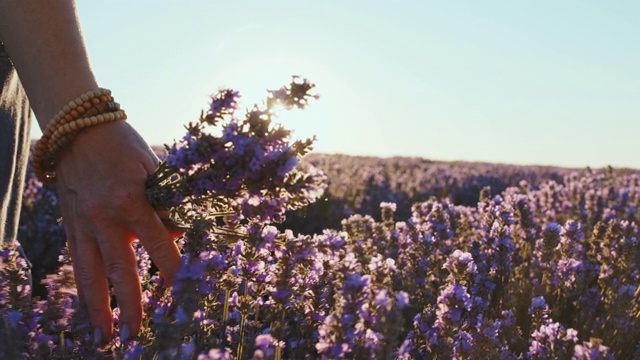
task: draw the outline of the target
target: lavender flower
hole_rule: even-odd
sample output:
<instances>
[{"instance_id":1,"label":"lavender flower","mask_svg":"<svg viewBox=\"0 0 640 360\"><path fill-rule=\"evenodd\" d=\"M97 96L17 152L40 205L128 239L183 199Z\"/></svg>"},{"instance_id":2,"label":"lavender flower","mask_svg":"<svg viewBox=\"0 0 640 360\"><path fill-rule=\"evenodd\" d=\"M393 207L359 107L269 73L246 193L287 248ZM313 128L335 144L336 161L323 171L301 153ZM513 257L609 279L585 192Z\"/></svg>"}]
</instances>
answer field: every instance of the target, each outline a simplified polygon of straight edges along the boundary
<instances>
[{"instance_id":1,"label":"lavender flower","mask_svg":"<svg viewBox=\"0 0 640 360\"><path fill-rule=\"evenodd\" d=\"M577 339L575 330L571 329L566 330L561 324L548 320L532 333L529 350L526 358L533 359L566 358L572 353L576 339Z\"/></svg>"},{"instance_id":2,"label":"lavender flower","mask_svg":"<svg viewBox=\"0 0 640 360\"><path fill-rule=\"evenodd\" d=\"M581 360L613 360L614 356L611 353L609 348L601 344L600 340L594 339L594 340L580 344L576 345L574 348L572 359Z\"/></svg>"},{"instance_id":3,"label":"lavender flower","mask_svg":"<svg viewBox=\"0 0 640 360\"><path fill-rule=\"evenodd\" d=\"M443 266L443 268L447 269L450 273L453 279L460 281L464 281L468 277L469 277L477 272L477 268L474 262L473 258L471 254L467 252L463 252L458 249L456 249L449 257Z\"/></svg>"},{"instance_id":4,"label":"lavender flower","mask_svg":"<svg viewBox=\"0 0 640 360\"><path fill-rule=\"evenodd\" d=\"M212 95L211 98L212 99L209 110L209 115L213 118L222 118L223 116L233 114L236 108L238 99L240 96L238 92L231 89L224 89L219 91L216 95Z\"/></svg>"},{"instance_id":5,"label":"lavender flower","mask_svg":"<svg viewBox=\"0 0 640 360\"><path fill-rule=\"evenodd\" d=\"M304 156L311 148L313 140L289 142L289 131L278 125L272 126L274 101L267 101L267 108L254 107L243 120L233 117L237 104L238 92L226 89L213 96L210 110L207 115L203 115L198 123L188 125L187 134L168 149L167 157L156 172L147 182L148 199L155 208L172 210L174 225L180 226L192 222L192 217L184 205L213 208L212 214L236 213L239 219L248 218L263 221L282 221L286 210L298 208L312 202L322 193L324 177L316 170L306 173L296 168L300 157ZM314 87L308 81L295 78L285 90L285 94L277 98L277 102L303 107L312 96L307 92ZM208 127L222 127L221 135L212 135Z\"/></svg>"}]
</instances>

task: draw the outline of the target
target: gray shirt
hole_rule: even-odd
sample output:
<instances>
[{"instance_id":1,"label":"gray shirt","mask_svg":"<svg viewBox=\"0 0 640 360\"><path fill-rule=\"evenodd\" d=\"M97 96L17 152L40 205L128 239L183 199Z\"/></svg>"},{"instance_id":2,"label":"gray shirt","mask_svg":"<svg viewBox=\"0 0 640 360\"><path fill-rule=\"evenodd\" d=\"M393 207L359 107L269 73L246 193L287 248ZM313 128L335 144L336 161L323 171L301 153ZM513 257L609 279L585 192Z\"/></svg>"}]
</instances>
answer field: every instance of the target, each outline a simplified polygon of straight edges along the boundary
<instances>
[{"instance_id":1,"label":"gray shirt","mask_svg":"<svg viewBox=\"0 0 640 360\"><path fill-rule=\"evenodd\" d=\"M16 241L20 213L20 209L25 181L26 167L28 161L30 141L29 141L31 117L29 102L15 70L1 42L0 45L0 241Z\"/></svg>"}]
</instances>

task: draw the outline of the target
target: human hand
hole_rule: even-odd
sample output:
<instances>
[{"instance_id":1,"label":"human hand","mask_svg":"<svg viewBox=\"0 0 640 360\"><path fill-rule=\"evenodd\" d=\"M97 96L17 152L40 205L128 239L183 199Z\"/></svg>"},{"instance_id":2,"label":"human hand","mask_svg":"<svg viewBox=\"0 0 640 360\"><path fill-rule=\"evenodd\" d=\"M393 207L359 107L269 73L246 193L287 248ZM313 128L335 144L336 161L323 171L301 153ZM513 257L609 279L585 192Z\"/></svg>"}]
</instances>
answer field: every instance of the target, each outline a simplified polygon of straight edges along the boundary
<instances>
[{"instance_id":1,"label":"human hand","mask_svg":"<svg viewBox=\"0 0 640 360\"><path fill-rule=\"evenodd\" d=\"M132 241L139 239L160 271L162 277L170 284L180 265L180 254L172 236L147 200L145 193L145 180L158 166L158 159L140 135L126 122L118 121L84 129L58 159L56 170L62 214L80 299L86 304L94 330L93 337L95 342L99 343L109 338L113 330L108 279L112 282L120 311L120 338L125 339L137 334L141 326L142 317L141 290L135 254L131 245Z\"/></svg>"}]
</instances>

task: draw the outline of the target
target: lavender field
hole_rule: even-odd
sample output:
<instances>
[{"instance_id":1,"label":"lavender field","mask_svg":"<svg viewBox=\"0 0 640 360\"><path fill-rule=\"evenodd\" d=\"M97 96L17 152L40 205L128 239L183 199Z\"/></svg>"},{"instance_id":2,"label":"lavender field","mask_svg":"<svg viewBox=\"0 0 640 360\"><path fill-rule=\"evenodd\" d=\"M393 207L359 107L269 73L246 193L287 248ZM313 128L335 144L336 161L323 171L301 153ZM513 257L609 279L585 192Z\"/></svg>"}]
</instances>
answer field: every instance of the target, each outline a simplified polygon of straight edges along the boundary
<instances>
[{"instance_id":1,"label":"lavender field","mask_svg":"<svg viewBox=\"0 0 640 360\"><path fill-rule=\"evenodd\" d=\"M380 202L393 202L397 205L396 219L406 219L411 217L413 204L422 202L434 197L440 200L448 200L456 205L476 206L478 202L480 191L488 186L491 195L498 195L508 187L517 185L523 180L535 186L550 180L562 183L564 176L576 170L556 167L530 166L517 166L501 164L463 162L440 162L417 158L398 157L390 158L358 157L335 154L320 154L310 153L303 161L321 169L328 177L328 187L323 200L312 204L300 211L289 214L289 221L285 223L289 228L305 233L313 233L329 227L339 229L342 220L353 214L367 214L379 219L381 213ZM309 216L314 222L303 221L300 216Z\"/></svg>"},{"instance_id":2,"label":"lavender field","mask_svg":"<svg viewBox=\"0 0 640 360\"><path fill-rule=\"evenodd\" d=\"M144 324L137 338L122 343L118 336L118 307L112 303L116 332L108 345L97 349L93 344L87 316L78 302L54 189L39 182L31 173L27 180L19 239L32 263L33 290L29 284L27 265L13 246L0 250L0 358L70 359L75 358L188 359L640 359L640 246L639 239L640 171L611 169L572 169L467 163L452 163L404 158L380 159L308 153L310 142L282 146L286 134L264 122L265 112L226 126L221 139L205 137L195 125L184 138L168 148L166 166L182 172L191 182L171 182L172 192L150 191L150 200L184 206L176 215L190 225L179 241L184 262L171 289L164 286L142 245L135 243L143 292ZM235 164L220 180L202 182L200 177L188 177L209 167L195 167L201 143L223 149L213 153L217 164ZM193 199L190 194L206 195L207 202Z\"/></svg>"},{"instance_id":3,"label":"lavender field","mask_svg":"<svg viewBox=\"0 0 640 360\"><path fill-rule=\"evenodd\" d=\"M514 358L541 359L564 358L590 359L611 358L628 359L640 357L640 304L638 286L640 275L640 245L638 241L638 209L640 205L640 175L633 171L597 171L466 163L449 163L403 158L385 159L313 154L307 160L328 174L326 198L288 216L287 227L305 230L327 228L317 234L277 233L274 227L252 228L253 240L231 246L222 239L213 240L216 258L203 258L196 266L214 266L219 280L209 283L206 296L215 305L205 319L175 311L162 324L174 328L166 336L161 353L195 356L195 349L214 348L209 357L233 357L240 342L238 323L245 318L245 358L261 348L265 358L273 358L279 345L282 358ZM49 289L60 289L69 273L59 269L58 256L65 242L54 192L30 175L26 189L20 239L34 265L33 276L36 281L51 273L62 273L46 281ZM63 291L44 312L39 336L51 336L51 352L62 358L66 351L57 333L78 334L53 307L73 304L72 295ZM13 318L12 302L25 302L25 294L8 292L5 282L1 315L10 325ZM35 335L4 330L4 355L18 350L15 343ZM155 288L145 273L148 296ZM25 352L35 344L18 342ZM2 255L5 265L12 253L5 250ZM192 285L191 296L205 289ZM3 267L4 282L12 269ZM287 240L281 244L275 243L276 236ZM241 288L252 288L245 296ZM230 303L224 312L225 297Z\"/></svg>"}]
</instances>

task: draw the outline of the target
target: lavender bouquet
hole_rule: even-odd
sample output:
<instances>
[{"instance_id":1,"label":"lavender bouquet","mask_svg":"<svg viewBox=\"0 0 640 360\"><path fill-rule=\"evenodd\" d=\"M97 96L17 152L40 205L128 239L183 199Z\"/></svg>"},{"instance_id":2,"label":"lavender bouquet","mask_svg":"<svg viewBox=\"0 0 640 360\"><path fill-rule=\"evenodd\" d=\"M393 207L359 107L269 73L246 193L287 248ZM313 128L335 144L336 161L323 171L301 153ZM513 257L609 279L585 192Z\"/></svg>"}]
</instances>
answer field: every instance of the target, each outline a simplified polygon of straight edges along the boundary
<instances>
[{"instance_id":1,"label":"lavender bouquet","mask_svg":"<svg viewBox=\"0 0 640 360\"><path fill-rule=\"evenodd\" d=\"M298 166L301 157L311 150L314 139L290 141L290 130L273 123L276 107L303 109L311 98L319 98L309 93L315 86L305 79L295 76L290 84L277 90L271 90L265 102L248 110L242 119L235 117L239 93L230 89L220 90L212 99L209 111L201 114L199 121L186 126L187 134L171 146L166 146L167 154L157 170L147 181L147 192L150 203L157 209L170 211L171 217L166 225L185 230L194 219L222 217L234 224L241 220L271 222L282 222L284 212L305 206L322 195L326 187L324 175L309 165L305 170Z\"/></svg>"}]
</instances>

